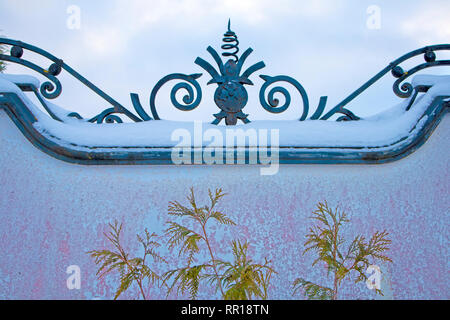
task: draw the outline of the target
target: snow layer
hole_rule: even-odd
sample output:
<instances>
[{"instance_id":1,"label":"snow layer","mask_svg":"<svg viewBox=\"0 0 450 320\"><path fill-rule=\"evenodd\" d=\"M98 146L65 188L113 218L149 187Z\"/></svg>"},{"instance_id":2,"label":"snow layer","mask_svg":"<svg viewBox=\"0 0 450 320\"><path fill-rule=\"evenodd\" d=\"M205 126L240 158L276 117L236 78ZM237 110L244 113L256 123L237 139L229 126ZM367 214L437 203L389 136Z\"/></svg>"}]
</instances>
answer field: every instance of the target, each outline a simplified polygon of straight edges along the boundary
<instances>
[{"instance_id":1,"label":"snow layer","mask_svg":"<svg viewBox=\"0 0 450 320\"><path fill-rule=\"evenodd\" d=\"M234 127L216 126L209 123L172 121L164 120L135 123L109 124L93 124L71 118L66 122L58 122L42 112L14 83L25 81L35 83L39 80L29 76L0 75L0 92L13 92L19 95L38 120L34 125L39 131L51 139L58 137L59 143L98 148L121 147L171 147L176 145L180 142L180 138L171 139L176 129L180 129L191 134L191 145L223 146L226 135L234 130L242 129L248 133L255 130L266 137L270 135L270 130L279 130L279 145L297 147L330 147L351 148L358 147L365 148L385 146L395 143L401 139L410 136L412 131L417 131L426 118L425 111L436 96L450 95L450 76L442 76L420 75L413 78L413 86L420 84L432 86L428 92L417 98L411 109L405 112L409 99L406 99L401 103L386 111L363 120L344 122L309 120L300 122L295 120L283 121L257 121L244 125L239 125ZM215 130L207 132L215 136L220 133L224 138L213 143L198 141L194 137L195 127L198 133L200 123L203 134L208 130ZM59 116L66 118L68 111L50 102L49 106ZM246 146L253 146L248 141ZM265 129L269 132L260 131Z\"/></svg>"},{"instance_id":2,"label":"snow layer","mask_svg":"<svg viewBox=\"0 0 450 320\"><path fill-rule=\"evenodd\" d=\"M24 75L8 74L0 73L0 79L3 79L16 84L31 84L38 88L40 85L40 81L36 78L32 76L28 75Z\"/></svg>"}]
</instances>

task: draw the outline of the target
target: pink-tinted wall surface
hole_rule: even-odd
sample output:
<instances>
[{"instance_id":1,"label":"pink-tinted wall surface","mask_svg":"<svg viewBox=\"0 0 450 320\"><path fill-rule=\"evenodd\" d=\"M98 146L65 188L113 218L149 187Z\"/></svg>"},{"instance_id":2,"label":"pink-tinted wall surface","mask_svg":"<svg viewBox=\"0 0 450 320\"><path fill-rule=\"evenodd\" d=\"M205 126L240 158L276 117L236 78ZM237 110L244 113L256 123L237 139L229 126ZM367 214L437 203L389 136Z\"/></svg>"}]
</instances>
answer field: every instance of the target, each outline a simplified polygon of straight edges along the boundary
<instances>
[{"instance_id":1,"label":"pink-tinted wall surface","mask_svg":"<svg viewBox=\"0 0 450 320\"><path fill-rule=\"evenodd\" d=\"M309 217L319 201L327 200L331 207L338 206L347 212L351 221L344 233L350 237L358 233L369 236L377 230L388 230L393 243L389 255L394 263L380 266L384 272L383 288L386 298L405 299L450 299L449 258L449 230L450 188L449 157L450 117L446 116L426 143L414 153L403 160L384 165L281 165L278 175L262 177L258 166L85 166L70 164L51 158L30 144L4 112L0 110L0 236L2 249L0 255L0 299L108 299L113 298L117 277L113 275L102 280L96 278L96 266L85 251L109 247L103 235L109 222L116 220L124 223L124 244L130 251L139 252L135 236L146 228L159 234L164 233L168 203L173 200L184 201L191 185L197 190L199 202L206 201L208 188L223 188L228 194L220 204L220 208L238 223L236 227L227 228L210 226L217 255L230 255L226 244L233 238L247 239L251 242L250 253L259 262L266 256L271 259L278 274L274 275L269 294L272 299L302 299L301 295L291 296L291 282L299 276L327 285L324 267L312 268L313 254L302 255L305 236L311 223ZM376 298L364 283L355 284L345 281L340 297L346 299ZM67 277L66 268L71 265L78 265L81 271L81 289L69 290L66 284ZM165 290L156 288L149 290L150 298L165 299ZM211 288L201 287L199 298L217 298ZM173 264L177 264L176 253L168 251L162 247L161 251ZM134 286L123 298L136 298L138 293Z\"/></svg>"}]
</instances>

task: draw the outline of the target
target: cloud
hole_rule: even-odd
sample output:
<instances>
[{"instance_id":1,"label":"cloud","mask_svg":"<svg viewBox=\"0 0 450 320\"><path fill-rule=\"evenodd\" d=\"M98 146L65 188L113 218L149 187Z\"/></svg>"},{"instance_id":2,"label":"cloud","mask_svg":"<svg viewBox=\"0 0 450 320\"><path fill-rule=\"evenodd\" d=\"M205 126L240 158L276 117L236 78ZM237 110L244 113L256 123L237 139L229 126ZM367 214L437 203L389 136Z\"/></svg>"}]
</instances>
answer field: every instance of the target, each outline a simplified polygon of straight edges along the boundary
<instances>
[{"instance_id":1,"label":"cloud","mask_svg":"<svg viewBox=\"0 0 450 320\"><path fill-rule=\"evenodd\" d=\"M447 3L440 3L438 7L428 5L420 8L409 18L406 19L401 25L401 29L402 33L414 39L421 45L427 45L439 43L448 43L450 38L450 21L448 15L450 11L450 3L446 2Z\"/></svg>"},{"instance_id":2,"label":"cloud","mask_svg":"<svg viewBox=\"0 0 450 320\"><path fill-rule=\"evenodd\" d=\"M269 21L281 21L288 15L294 15L313 18L325 17L334 13L340 6L339 1L325 0L304 3L296 0L280 0L275 4L270 0L230 0L224 1L202 0L174 0L156 1L136 0L132 1L126 0L115 0L111 5L102 7L96 19L87 19L83 17L90 9L86 1L79 4L83 18L83 27L81 33L81 41L86 51L90 52L93 57L100 57L106 54L117 56L124 53L129 41L145 33L150 35L153 27L179 28L193 32L200 32L205 29L204 25L223 18L223 25L229 17L251 25L263 24Z\"/></svg>"},{"instance_id":3,"label":"cloud","mask_svg":"<svg viewBox=\"0 0 450 320\"><path fill-rule=\"evenodd\" d=\"M124 47L122 38L125 38L122 31L117 28L102 28L100 29L92 30L83 34L84 45L88 48L91 55L93 54L100 57L108 55L112 55L121 53Z\"/></svg>"},{"instance_id":4,"label":"cloud","mask_svg":"<svg viewBox=\"0 0 450 320\"><path fill-rule=\"evenodd\" d=\"M202 71L193 62L196 56L211 59L205 50L207 44L219 50L228 18L232 19L232 27L241 39L241 53L249 44L256 50L247 63L264 60L268 66L263 73L274 74L287 74L301 81L310 95L311 104L316 104L320 95L330 94L330 106L377 72L389 61L405 53L406 48L417 49L416 44L447 43L450 38L450 27L445 13L450 12L450 3L436 1L425 4L412 0L407 7L393 2L388 2L382 6L382 29L374 31L366 29L367 5L362 1L319 0L315 1L279 0L275 3L270 0L105 0L100 1L80 0L46 0L40 1L18 0L0 1L0 11L2 15L2 27L7 35L39 46L62 58L70 65L122 103L129 105L129 91L140 93L142 101L148 99L150 89L163 76L172 72L198 72ZM86 105L85 112L94 113L90 99L79 94L81 89L65 85L63 98L69 105L75 101L79 106ZM74 4L81 8L81 30L70 30L66 27L67 7ZM390 82L383 90L392 96ZM207 90L214 90L213 85L205 89L205 104L208 96ZM259 87L253 86L255 97ZM255 81L263 81L255 76Z\"/></svg>"},{"instance_id":5,"label":"cloud","mask_svg":"<svg viewBox=\"0 0 450 320\"><path fill-rule=\"evenodd\" d=\"M24 15L35 15L36 11L43 10L51 10L54 6L58 4L58 0L42 0L38 1L20 0L8 0L4 1L3 5L5 5L8 9L17 14Z\"/></svg>"},{"instance_id":6,"label":"cloud","mask_svg":"<svg viewBox=\"0 0 450 320\"><path fill-rule=\"evenodd\" d=\"M117 56L124 53L129 41L145 32L148 33L153 26L158 26L171 23L172 21L176 21L178 17L206 15L209 7L200 5L206 1L189 0L151 1L136 0L132 1L122 0L116 0L109 5L104 7L96 21L90 19L89 23L83 22L82 42L88 51L99 57L103 56L107 53ZM81 5L82 13L90 9Z\"/></svg>"}]
</instances>

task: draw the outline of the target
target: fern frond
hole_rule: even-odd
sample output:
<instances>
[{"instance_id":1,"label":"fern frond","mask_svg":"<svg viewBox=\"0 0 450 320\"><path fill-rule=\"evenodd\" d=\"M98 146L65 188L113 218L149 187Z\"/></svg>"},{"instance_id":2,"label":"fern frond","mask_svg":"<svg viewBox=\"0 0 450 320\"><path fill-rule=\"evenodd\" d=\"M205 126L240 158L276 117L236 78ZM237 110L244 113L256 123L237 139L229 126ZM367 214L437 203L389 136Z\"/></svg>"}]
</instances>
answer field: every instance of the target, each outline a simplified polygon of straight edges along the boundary
<instances>
[{"instance_id":1,"label":"fern frond","mask_svg":"<svg viewBox=\"0 0 450 320\"><path fill-rule=\"evenodd\" d=\"M121 264L124 264L122 257L118 254L114 252L107 250L101 250L97 251L95 250L87 252L94 260L95 264L100 265L100 266L96 274L100 278L112 270L116 268Z\"/></svg>"},{"instance_id":2,"label":"fern frond","mask_svg":"<svg viewBox=\"0 0 450 320\"><path fill-rule=\"evenodd\" d=\"M115 300L117 300L121 294L127 290L136 279L136 275L134 271L130 271L126 273L122 273L120 279L120 284L115 294L114 299Z\"/></svg>"},{"instance_id":3,"label":"fern frond","mask_svg":"<svg viewBox=\"0 0 450 320\"><path fill-rule=\"evenodd\" d=\"M211 211L213 210L220 199L227 195L226 193L223 193L222 189L216 189L214 194L212 194L211 190L208 190L209 198L210 198L211 206L207 209L210 209L207 211Z\"/></svg>"},{"instance_id":4,"label":"fern frond","mask_svg":"<svg viewBox=\"0 0 450 320\"><path fill-rule=\"evenodd\" d=\"M358 274L354 282L359 282L367 279L365 271L370 264L369 258L373 260L380 260L388 262L392 262L392 260L384 254L388 250L391 242L386 231L374 233L368 243L363 235L356 236L349 246L347 250L343 251L343 247L345 240L340 234L340 229L344 223L349 222L347 214L338 208L332 210L326 202L319 203L311 218L318 224L310 228L305 240L303 254L312 251L316 253L317 257L313 262L312 266L314 266L319 262L323 262L327 267L327 276L334 273L334 289L326 288L299 278L294 283L294 293L300 288L305 289L305 295L311 298L318 298L327 297L336 298L340 284L353 270ZM377 289L377 294L382 292Z\"/></svg>"},{"instance_id":5,"label":"fern frond","mask_svg":"<svg viewBox=\"0 0 450 320\"><path fill-rule=\"evenodd\" d=\"M212 211L209 217L214 219L218 221L220 224L229 225L236 225L236 223L225 215L226 214L216 211Z\"/></svg>"},{"instance_id":6,"label":"fern frond","mask_svg":"<svg viewBox=\"0 0 450 320\"><path fill-rule=\"evenodd\" d=\"M192 236L194 236L200 239L204 238L201 235L194 231L186 227L175 222L169 222L169 228L166 229L165 234L170 237L168 241L169 245L169 249L179 245L184 242L188 238Z\"/></svg>"},{"instance_id":7,"label":"fern frond","mask_svg":"<svg viewBox=\"0 0 450 320\"><path fill-rule=\"evenodd\" d=\"M166 261L154 250L161 245L154 240L157 236L145 229L144 237L137 235L138 242L144 247L144 254L142 258L140 257L129 258L129 255L122 246L120 242L120 237L123 225L115 221L114 224L109 224L110 230L108 233L104 233L105 237L109 240L117 251L103 250L94 250L87 252L94 260L99 267L97 274L100 278L113 271L117 271L120 276L120 283L115 295L114 299L116 299L132 285L133 281L137 281L142 295L145 300L145 294L142 285L142 281L148 277L149 283L153 284L161 278L146 265L146 257L151 256L156 261Z\"/></svg>"},{"instance_id":8,"label":"fern frond","mask_svg":"<svg viewBox=\"0 0 450 320\"><path fill-rule=\"evenodd\" d=\"M180 204L178 201L173 201L175 202L169 202L168 214L171 215L183 217L184 216L195 216L195 210L192 210L192 209Z\"/></svg>"},{"instance_id":9,"label":"fern frond","mask_svg":"<svg viewBox=\"0 0 450 320\"><path fill-rule=\"evenodd\" d=\"M377 231L372 237L369 242L367 250L369 255L370 255L374 258L379 259L383 261L389 262L393 261L388 257L383 254L383 252L387 251L390 249L389 247L391 243L391 240L387 238L389 234L385 229L382 233Z\"/></svg>"},{"instance_id":10,"label":"fern frond","mask_svg":"<svg viewBox=\"0 0 450 320\"><path fill-rule=\"evenodd\" d=\"M332 299L333 295L333 290L330 288L318 285L302 278L297 278L293 283L293 295L295 295L301 288L304 292L304 296L308 298L308 300L328 300Z\"/></svg>"},{"instance_id":11,"label":"fern frond","mask_svg":"<svg viewBox=\"0 0 450 320\"><path fill-rule=\"evenodd\" d=\"M248 246L248 242L241 243L238 239L231 242L234 259L233 263L225 262L218 262L218 266L223 273L221 278L224 289L225 287L224 299L231 300L247 300L255 298L267 299L267 291L271 276L271 274L275 272L272 267L269 266L270 262L265 258L265 264L255 264L247 256Z\"/></svg>"},{"instance_id":12,"label":"fern frond","mask_svg":"<svg viewBox=\"0 0 450 320\"><path fill-rule=\"evenodd\" d=\"M190 265L193 260L193 255L199 252L198 241L204 239L204 237L194 231L174 222L169 222L170 227L166 231L166 235L170 236L168 241L169 249L173 248L176 246L180 246L179 252L179 256L185 253L188 253L188 264Z\"/></svg>"},{"instance_id":13,"label":"fern frond","mask_svg":"<svg viewBox=\"0 0 450 320\"><path fill-rule=\"evenodd\" d=\"M168 282L173 278L172 283L169 287L167 294L168 297L175 287L177 290L177 294L183 294L188 291L190 295L190 299L194 300L197 298L200 280L201 271L208 266L204 265L197 265L199 266L188 267L171 270L167 272L163 275L164 283Z\"/></svg>"}]
</instances>

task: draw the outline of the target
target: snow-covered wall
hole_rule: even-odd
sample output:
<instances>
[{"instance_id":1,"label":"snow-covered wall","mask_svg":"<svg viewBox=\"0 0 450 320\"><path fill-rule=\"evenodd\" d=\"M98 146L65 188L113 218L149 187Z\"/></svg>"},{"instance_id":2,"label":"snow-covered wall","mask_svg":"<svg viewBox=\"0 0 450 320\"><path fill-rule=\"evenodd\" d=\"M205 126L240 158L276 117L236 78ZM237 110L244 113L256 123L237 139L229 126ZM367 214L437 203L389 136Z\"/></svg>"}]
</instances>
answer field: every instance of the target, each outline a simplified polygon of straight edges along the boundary
<instances>
[{"instance_id":1,"label":"snow-covered wall","mask_svg":"<svg viewBox=\"0 0 450 320\"><path fill-rule=\"evenodd\" d=\"M404 159L391 163L379 165L281 165L278 175L261 177L259 167L250 165L236 166L85 166L66 163L53 158L34 147L21 133L4 111L0 109L0 233L2 249L0 255L0 299L71 299L112 298L117 284L114 277L96 280L96 266L85 251L109 247L103 235L110 221L124 222L124 243L131 251L138 252L135 236L146 228L159 234L164 230L169 200L184 201L190 186L194 187L201 202L206 200L208 188L223 188L228 194L219 207L239 224L228 232L224 228L210 229L215 237L214 246L219 253L226 253L223 244L235 237L251 241L251 252L257 261L266 256L273 260L276 271L269 294L272 299L292 299L290 283L299 275L326 285L325 269L311 269L312 254L302 255L306 232L311 224L309 217L319 201L327 200L331 207L339 206L349 214L351 222L346 232L350 237L360 233L369 236L377 230L387 229L392 239L392 248L389 254L394 264L381 266L384 271L383 289L387 298L405 299L409 298L450 299L449 258L449 235L450 187L449 156L450 116L445 116L427 142L415 152ZM341 298L375 298L374 294L362 283L355 285L347 280ZM66 269L71 265L79 265L81 272L81 290L68 290L66 283L68 276ZM151 298L165 298L165 290L153 289ZM200 298L213 298L210 288L203 288ZM134 289L123 297L135 298L137 293Z\"/></svg>"}]
</instances>

